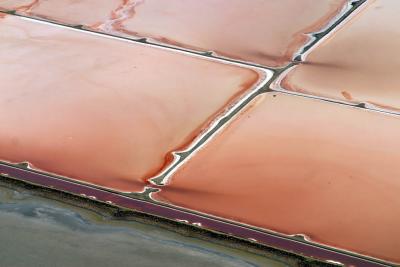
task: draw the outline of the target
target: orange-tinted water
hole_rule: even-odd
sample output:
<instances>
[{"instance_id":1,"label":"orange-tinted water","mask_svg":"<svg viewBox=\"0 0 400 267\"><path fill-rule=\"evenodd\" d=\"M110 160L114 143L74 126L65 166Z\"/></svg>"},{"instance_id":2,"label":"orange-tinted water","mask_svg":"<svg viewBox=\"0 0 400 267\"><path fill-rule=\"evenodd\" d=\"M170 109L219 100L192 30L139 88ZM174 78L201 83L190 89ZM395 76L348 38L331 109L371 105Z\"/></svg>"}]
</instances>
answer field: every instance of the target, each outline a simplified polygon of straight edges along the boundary
<instances>
[{"instance_id":1,"label":"orange-tinted water","mask_svg":"<svg viewBox=\"0 0 400 267\"><path fill-rule=\"evenodd\" d=\"M254 101L250 108L243 112L227 128L195 155L173 175L169 185L162 188L155 198L179 206L289 235L304 234L316 242L400 263L399 251L400 243L400 179L400 118L346 106L281 94L268 93Z\"/></svg>"},{"instance_id":2,"label":"orange-tinted water","mask_svg":"<svg viewBox=\"0 0 400 267\"><path fill-rule=\"evenodd\" d=\"M377 107L400 111L400 77L398 73L400 66L400 56L398 56L398 50L400 46L400 34L399 19L400 1L394 0L378 0L369 2L370 4L322 44L314 49L306 59L306 63L294 69L283 82L283 87L290 90L295 90L307 93L354 102L366 102L379 106Z\"/></svg>"},{"instance_id":3,"label":"orange-tinted water","mask_svg":"<svg viewBox=\"0 0 400 267\"><path fill-rule=\"evenodd\" d=\"M211 118L228 104L259 81L259 73L252 70L129 42L100 37L86 33L29 21L13 16L6 16L0 20L0 82L0 160L15 162L29 161L36 168L103 186L125 191L142 191L145 179L156 173L168 162L168 152L185 146L195 138Z\"/></svg>"},{"instance_id":4,"label":"orange-tinted water","mask_svg":"<svg viewBox=\"0 0 400 267\"><path fill-rule=\"evenodd\" d=\"M275 67L284 65L291 61L294 53L309 40L307 33L320 30L341 11L347 1L343 0L282 0L276 1L254 0L168 0L125 0L121 1L111 0L92 1L88 0L75 1L69 0L53 0L40 2L30 9L18 8L21 12L66 23L82 24L102 31L138 37L149 37L159 42L202 51L213 51L221 55L233 58ZM19 1L12 6L9 1L0 1L0 7L12 9L20 7Z\"/></svg>"}]
</instances>

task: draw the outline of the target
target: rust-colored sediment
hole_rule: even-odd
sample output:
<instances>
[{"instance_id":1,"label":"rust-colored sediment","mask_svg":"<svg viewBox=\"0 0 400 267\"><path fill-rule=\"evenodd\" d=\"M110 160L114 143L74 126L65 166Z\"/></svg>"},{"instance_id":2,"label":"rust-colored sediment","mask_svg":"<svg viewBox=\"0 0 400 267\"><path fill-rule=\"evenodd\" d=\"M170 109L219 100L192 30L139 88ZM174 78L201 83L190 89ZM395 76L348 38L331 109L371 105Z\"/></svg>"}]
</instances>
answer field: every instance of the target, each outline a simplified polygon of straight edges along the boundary
<instances>
[{"instance_id":1,"label":"rust-colored sediment","mask_svg":"<svg viewBox=\"0 0 400 267\"><path fill-rule=\"evenodd\" d=\"M108 20L112 11L121 4L122 0L98 0L94 1L86 0L65 0L45 1L41 0L31 1L25 1L21 0L15 1L4 1L0 0L0 8L14 10L22 14L30 16L40 17L45 19L52 20L66 24L77 25L84 25L89 26L102 23L104 21Z\"/></svg>"},{"instance_id":2,"label":"rust-colored sediment","mask_svg":"<svg viewBox=\"0 0 400 267\"><path fill-rule=\"evenodd\" d=\"M16 9L17 11L21 11L28 12L39 5L39 1L41 0L34 0L28 4L20 6L19 5Z\"/></svg>"},{"instance_id":3,"label":"rust-colored sediment","mask_svg":"<svg viewBox=\"0 0 400 267\"><path fill-rule=\"evenodd\" d=\"M142 191L146 179L161 169L168 158L168 152L184 147L197 136L215 114L259 82L260 74L252 70L129 42L101 37L77 31L30 21L13 16L7 16L0 21L1 40L0 45L0 125L0 160L11 162L29 161L35 168L102 186L124 191Z\"/></svg>"},{"instance_id":4,"label":"rust-colored sediment","mask_svg":"<svg viewBox=\"0 0 400 267\"><path fill-rule=\"evenodd\" d=\"M28 10L31 8L32 8L38 4L39 0L0 0L0 10L18 10L23 11Z\"/></svg>"},{"instance_id":5,"label":"rust-colored sediment","mask_svg":"<svg viewBox=\"0 0 400 267\"><path fill-rule=\"evenodd\" d=\"M305 0L284 0L276 1L254 0L205 0L201 1L195 0L110 0L88 1L57 0L59 1L43 1L34 8L29 9L28 15L37 16L60 22L71 24L81 24L96 30L134 37L147 37L159 42L194 50L207 51L213 51L223 56L256 63L273 67L283 66L291 61L294 53L309 40L307 33L320 30L336 16L348 1L344 0L327 0L323 1ZM0 1L0 8L8 7Z\"/></svg>"},{"instance_id":6,"label":"rust-colored sediment","mask_svg":"<svg viewBox=\"0 0 400 267\"><path fill-rule=\"evenodd\" d=\"M317 242L394 262L400 263L399 249L400 245L400 179L400 138L400 118L346 106L299 97L269 93L259 97L222 132L196 154L172 176L170 183L156 194L155 198L179 206L289 235L302 233Z\"/></svg>"},{"instance_id":7,"label":"rust-colored sediment","mask_svg":"<svg viewBox=\"0 0 400 267\"><path fill-rule=\"evenodd\" d=\"M91 29L100 31L114 34L123 33L130 35L136 35L136 33L127 31L124 27L124 22L131 18L135 15L135 9L139 4L143 3L143 0L123 0L111 13L109 19L105 20L106 21L90 26Z\"/></svg>"},{"instance_id":8,"label":"rust-colored sediment","mask_svg":"<svg viewBox=\"0 0 400 267\"><path fill-rule=\"evenodd\" d=\"M124 27L125 31L132 31L143 37L149 37L158 41L191 49L199 50L214 51L221 55L275 67L287 64L295 51L309 39L304 34L311 30L319 29L337 14L346 1L321 1L317 2L305 0L299 1L288 0L280 1L260 1L229 0L217 1L212 0L200 1L183 1L179 0L167 1L148 0L136 7L136 15L125 22Z\"/></svg>"},{"instance_id":9,"label":"rust-colored sediment","mask_svg":"<svg viewBox=\"0 0 400 267\"><path fill-rule=\"evenodd\" d=\"M398 19L400 8L400 1L392 0L377 0L369 3L360 13L353 17L351 21L345 24L333 35L309 54L306 59L306 63L297 67L283 80L282 87L291 90L300 90L307 93L342 100L351 101L355 103L364 102L374 104L378 107L396 111L400 111L400 77L398 73L400 66L400 58L397 54L400 46L400 30ZM345 90L346 94L341 93Z\"/></svg>"}]
</instances>

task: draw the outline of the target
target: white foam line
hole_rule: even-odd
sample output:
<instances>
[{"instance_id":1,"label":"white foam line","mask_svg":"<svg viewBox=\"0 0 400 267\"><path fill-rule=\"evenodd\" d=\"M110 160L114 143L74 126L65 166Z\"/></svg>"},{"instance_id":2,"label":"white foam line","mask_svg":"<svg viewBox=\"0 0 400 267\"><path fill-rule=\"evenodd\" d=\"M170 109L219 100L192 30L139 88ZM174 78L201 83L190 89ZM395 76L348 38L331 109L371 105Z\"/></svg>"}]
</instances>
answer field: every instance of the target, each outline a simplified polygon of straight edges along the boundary
<instances>
[{"instance_id":1,"label":"white foam line","mask_svg":"<svg viewBox=\"0 0 400 267\"><path fill-rule=\"evenodd\" d=\"M365 254L359 253L345 249L339 248L321 243L303 234L284 234L279 232L264 228L248 224L242 222L238 222L231 219L209 214L202 212L193 210L169 203L167 205L163 202L157 200L152 197L153 192L150 192L150 198L157 204L162 205L173 208L177 210L190 213L195 214L204 218L210 219L216 221L220 221L235 225L244 229L251 229L263 233L276 236L284 239L299 243L307 244L311 246L317 247L324 250L332 251L356 257L376 263L381 265L386 264L390 264L390 262L370 256ZM301 237L301 239L295 237L297 236Z\"/></svg>"},{"instance_id":2,"label":"white foam line","mask_svg":"<svg viewBox=\"0 0 400 267\"><path fill-rule=\"evenodd\" d=\"M306 34L310 39L307 43L300 48L298 50L294 55L293 58L300 57L303 62L308 55L308 54L318 46L318 44L324 41L328 38L334 33L339 30L341 26L348 22L348 21L354 17L355 11L360 9L364 7L368 1L362 3L354 10L346 18L341 21L342 17L348 13L353 8L352 4L364 0L348 0L347 4L343 7L341 11L320 30L315 32L313 32ZM305 47L306 48L316 40L315 35L320 34L326 32L326 33L323 37L318 40L310 47L304 51ZM335 28L330 29L334 24L339 23Z\"/></svg>"}]
</instances>

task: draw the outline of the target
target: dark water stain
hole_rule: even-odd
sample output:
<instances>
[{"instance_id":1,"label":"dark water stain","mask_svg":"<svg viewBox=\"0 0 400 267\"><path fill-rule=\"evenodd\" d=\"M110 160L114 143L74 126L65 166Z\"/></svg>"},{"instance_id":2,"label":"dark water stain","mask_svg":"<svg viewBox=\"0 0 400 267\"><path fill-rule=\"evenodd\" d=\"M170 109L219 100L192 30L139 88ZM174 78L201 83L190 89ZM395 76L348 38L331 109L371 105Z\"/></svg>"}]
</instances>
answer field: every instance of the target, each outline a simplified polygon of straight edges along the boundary
<instances>
[{"instance_id":1,"label":"dark water stain","mask_svg":"<svg viewBox=\"0 0 400 267\"><path fill-rule=\"evenodd\" d=\"M125 222L115 221L93 211L87 210L33 195L26 191L20 191L0 186L0 266L7 266L70 266L133 266L158 266L161 262L163 266L187 266L188 262L192 266L289 266L280 262L247 252L229 248L177 234L157 227L136 222Z\"/></svg>"}]
</instances>

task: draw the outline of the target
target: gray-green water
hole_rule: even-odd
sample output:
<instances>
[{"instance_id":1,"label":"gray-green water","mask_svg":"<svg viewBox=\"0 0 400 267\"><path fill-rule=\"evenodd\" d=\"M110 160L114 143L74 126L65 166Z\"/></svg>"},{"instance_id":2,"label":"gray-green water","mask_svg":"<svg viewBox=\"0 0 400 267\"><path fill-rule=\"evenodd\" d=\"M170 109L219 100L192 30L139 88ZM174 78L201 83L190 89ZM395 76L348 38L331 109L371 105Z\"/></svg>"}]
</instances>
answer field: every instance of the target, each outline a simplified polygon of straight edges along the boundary
<instances>
[{"instance_id":1,"label":"gray-green water","mask_svg":"<svg viewBox=\"0 0 400 267\"><path fill-rule=\"evenodd\" d=\"M250 266L289 266L280 262L252 253L185 236L156 226L130 221L118 221L92 211L35 195L25 189L9 188L3 185L0 188L0 266L16 267L21 266L162 266Z\"/></svg>"}]
</instances>

